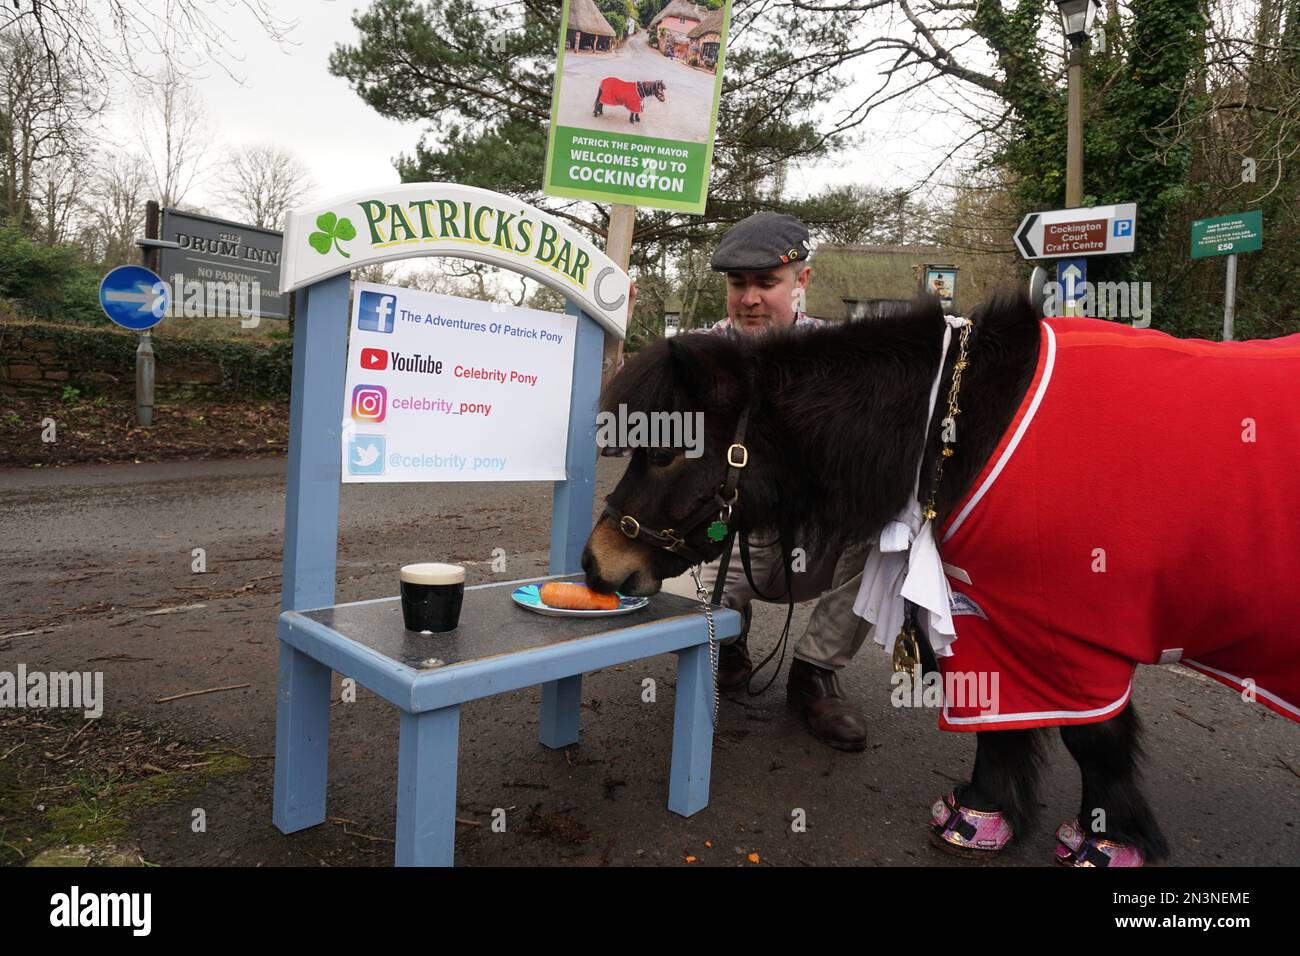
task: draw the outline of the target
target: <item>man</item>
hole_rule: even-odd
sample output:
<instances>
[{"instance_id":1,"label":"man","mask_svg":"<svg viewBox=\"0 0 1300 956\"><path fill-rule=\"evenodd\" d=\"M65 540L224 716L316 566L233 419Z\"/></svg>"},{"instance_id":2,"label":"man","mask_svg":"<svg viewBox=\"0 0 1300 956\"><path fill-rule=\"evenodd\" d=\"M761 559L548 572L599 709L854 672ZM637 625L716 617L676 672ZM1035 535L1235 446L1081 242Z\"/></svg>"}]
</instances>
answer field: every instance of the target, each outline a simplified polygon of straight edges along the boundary
<instances>
[{"instance_id":1,"label":"man","mask_svg":"<svg viewBox=\"0 0 1300 956\"><path fill-rule=\"evenodd\" d=\"M803 637L796 644L787 684L787 701L799 707L812 735L838 750L862 750L867 738L866 721L860 710L845 698L836 674L856 653L870 632L870 625L852 612L869 546L863 545L838 554L807 556L805 569L794 571L792 589L795 602L820 598ZM707 331L730 335L758 335L774 329L818 327L825 322L805 315L799 307L813 269L807 264L811 249L808 230L793 216L763 211L735 224L723 237L713 255L710 267L727 275L727 315ZM740 636L720 648L718 675L719 689L729 691L746 687L753 669L746 643L755 595L744 574L737 539L727 573L722 604L742 612L744 622ZM754 585L765 596L789 600L779 544L774 540L749 543ZM664 582L664 590L695 598L694 580L685 575ZM702 568L701 581L712 592L719 566L716 562Z\"/></svg>"}]
</instances>

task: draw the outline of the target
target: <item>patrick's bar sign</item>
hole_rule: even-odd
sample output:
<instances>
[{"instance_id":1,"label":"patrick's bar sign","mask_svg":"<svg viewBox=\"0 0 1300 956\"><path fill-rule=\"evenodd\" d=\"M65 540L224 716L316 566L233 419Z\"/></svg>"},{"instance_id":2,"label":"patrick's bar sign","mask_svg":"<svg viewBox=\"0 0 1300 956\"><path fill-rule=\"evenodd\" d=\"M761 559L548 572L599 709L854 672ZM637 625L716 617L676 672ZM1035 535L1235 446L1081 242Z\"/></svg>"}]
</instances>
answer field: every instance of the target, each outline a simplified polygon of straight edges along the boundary
<instances>
[{"instance_id":1,"label":"patrick's bar sign","mask_svg":"<svg viewBox=\"0 0 1300 956\"><path fill-rule=\"evenodd\" d=\"M286 292L363 265L421 255L448 255L479 260L524 274L577 301L608 330L622 338L627 324L627 276L598 248L570 226L530 206L494 192L461 185L419 183L342 198L294 212L286 226L281 288Z\"/></svg>"}]
</instances>

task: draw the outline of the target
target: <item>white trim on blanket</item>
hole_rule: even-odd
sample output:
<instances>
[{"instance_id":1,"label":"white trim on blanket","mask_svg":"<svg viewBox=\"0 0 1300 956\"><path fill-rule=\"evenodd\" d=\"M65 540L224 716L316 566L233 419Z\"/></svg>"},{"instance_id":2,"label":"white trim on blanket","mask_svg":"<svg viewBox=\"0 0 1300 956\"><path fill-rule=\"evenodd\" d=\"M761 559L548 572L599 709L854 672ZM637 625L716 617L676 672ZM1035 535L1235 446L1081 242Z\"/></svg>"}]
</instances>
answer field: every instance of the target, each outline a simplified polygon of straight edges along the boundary
<instances>
[{"instance_id":1,"label":"white trim on blanket","mask_svg":"<svg viewBox=\"0 0 1300 956\"><path fill-rule=\"evenodd\" d=\"M1252 679L1253 693L1258 697L1266 698L1284 710L1295 719L1300 721L1300 707L1262 688ZM1184 659L1178 662L1192 669L1219 676L1236 684L1238 689L1244 689L1246 679L1237 676L1191 659Z\"/></svg>"},{"instance_id":2,"label":"white trim on blanket","mask_svg":"<svg viewBox=\"0 0 1300 956\"><path fill-rule=\"evenodd\" d=\"M951 525L944 536L944 543L953 536L997 479L1015 451L1034 417L1049 384L1054 366L1056 343L1054 332L1045 321L1041 326L1046 336L1047 354L1043 375L1038 388L1024 417L1006 448L994 468Z\"/></svg>"},{"instance_id":3,"label":"white trim on blanket","mask_svg":"<svg viewBox=\"0 0 1300 956\"><path fill-rule=\"evenodd\" d=\"M960 718L950 717L948 713L948 704L946 698L943 707L943 718L945 722L954 726L980 725L1030 721L1073 719L1084 719L1104 717L1124 706L1131 695L1132 679L1123 695L1113 703L1096 709L1083 711L1054 711L990 715Z\"/></svg>"}]
</instances>

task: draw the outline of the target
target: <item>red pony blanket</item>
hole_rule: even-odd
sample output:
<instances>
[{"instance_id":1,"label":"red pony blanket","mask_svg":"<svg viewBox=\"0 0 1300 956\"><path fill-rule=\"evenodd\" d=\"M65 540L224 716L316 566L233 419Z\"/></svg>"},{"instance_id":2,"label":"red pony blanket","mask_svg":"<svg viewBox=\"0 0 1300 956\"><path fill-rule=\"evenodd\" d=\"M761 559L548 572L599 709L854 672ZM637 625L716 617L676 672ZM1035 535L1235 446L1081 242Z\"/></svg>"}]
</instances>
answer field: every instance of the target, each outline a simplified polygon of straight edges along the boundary
<instances>
[{"instance_id":1,"label":"red pony blanket","mask_svg":"<svg viewBox=\"0 0 1300 956\"><path fill-rule=\"evenodd\" d=\"M1135 664L1180 661L1286 716L1300 721L1300 337L1223 344L1188 340L1093 319L1044 320L1037 373L1007 432L941 533L940 552L948 569L956 634L951 656L940 658L948 691L939 726L956 731L1024 728L1103 721L1127 706ZM998 691L993 702L955 693L980 676Z\"/></svg>"},{"instance_id":2,"label":"red pony blanket","mask_svg":"<svg viewBox=\"0 0 1300 956\"><path fill-rule=\"evenodd\" d=\"M638 92L638 82L621 80L613 77L607 77L600 82L600 102L607 106L624 106L632 113L640 113L642 109L642 100Z\"/></svg>"}]
</instances>

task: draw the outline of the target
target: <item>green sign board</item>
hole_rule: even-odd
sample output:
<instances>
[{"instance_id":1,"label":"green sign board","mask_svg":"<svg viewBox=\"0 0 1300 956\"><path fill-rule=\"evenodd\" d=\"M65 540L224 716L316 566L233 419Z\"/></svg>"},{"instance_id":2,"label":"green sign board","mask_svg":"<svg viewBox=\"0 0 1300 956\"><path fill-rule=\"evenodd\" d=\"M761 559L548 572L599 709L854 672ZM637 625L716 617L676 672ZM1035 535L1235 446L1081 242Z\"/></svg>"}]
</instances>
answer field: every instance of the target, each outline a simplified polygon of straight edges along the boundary
<instances>
[{"instance_id":1,"label":"green sign board","mask_svg":"<svg viewBox=\"0 0 1300 956\"><path fill-rule=\"evenodd\" d=\"M1248 212L1194 221L1192 225L1191 256L1194 259L1262 250L1262 211Z\"/></svg>"},{"instance_id":2,"label":"green sign board","mask_svg":"<svg viewBox=\"0 0 1300 956\"><path fill-rule=\"evenodd\" d=\"M700 214L705 210L731 3L718 10L682 3L670 4L648 24L626 23L620 33L590 0L564 0L543 192L547 195Z\"/></svg>"}]
</instances>

